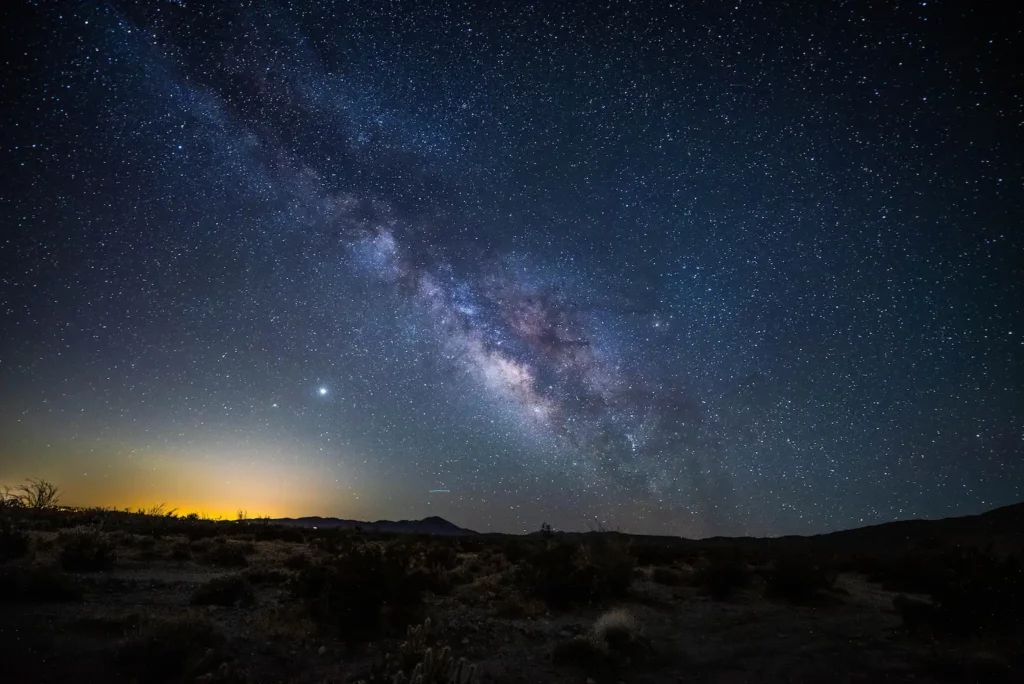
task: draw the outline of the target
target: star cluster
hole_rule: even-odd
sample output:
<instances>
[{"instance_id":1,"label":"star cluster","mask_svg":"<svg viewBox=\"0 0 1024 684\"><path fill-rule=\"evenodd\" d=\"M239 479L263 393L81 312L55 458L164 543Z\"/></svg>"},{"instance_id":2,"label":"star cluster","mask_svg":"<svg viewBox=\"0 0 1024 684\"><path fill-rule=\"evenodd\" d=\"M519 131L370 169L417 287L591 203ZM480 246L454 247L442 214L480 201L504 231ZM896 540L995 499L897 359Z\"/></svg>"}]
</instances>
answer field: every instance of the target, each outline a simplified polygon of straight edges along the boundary
<instances>
[{"instance_id":1,"label":"star cluster","mask_svg":"<svg viewBox=\"0 0 1024 684\"><path fill-rule=\"evenodd\" d=\"M682 535L808 533L905 517L969 513L1020 500L1024 483L1023 248L1021 10L939 3L836 4L814 11L785 3L364 3L256 2L24 3L5 24L0 305L0 477L48 476L80 503L245 507L270 514L408 518L438 514L475 529L503 531L600 526Z\"/></svg>"}]
</instances>

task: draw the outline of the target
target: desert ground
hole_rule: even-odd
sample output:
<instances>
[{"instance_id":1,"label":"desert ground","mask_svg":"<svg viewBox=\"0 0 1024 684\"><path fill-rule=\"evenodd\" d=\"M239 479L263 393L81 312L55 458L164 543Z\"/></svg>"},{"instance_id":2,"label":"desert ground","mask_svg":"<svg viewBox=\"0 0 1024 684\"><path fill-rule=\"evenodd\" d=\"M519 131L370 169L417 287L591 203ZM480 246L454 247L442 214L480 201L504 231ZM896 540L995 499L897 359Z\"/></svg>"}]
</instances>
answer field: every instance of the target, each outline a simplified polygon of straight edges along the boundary
<instances>
[{"instance_id":1,"label":"desert ground","mask_svg":"<svg viewBox=\"0 0 1024 684\"><path fill-rule=\"evenodd\" d=\"M298 683L369 682L730 682L1024 682L1021 619L1024 584L1019 557L1021 506L995 510L986 516L883 526L810 538L681 540L616 533L560 534L550 529L530 536L387 534L359 529L316 529L254 521L221 522L161 514L6 505L0 512L0 659L3 682L291 682Z\"/></svg>"}]
</instances>

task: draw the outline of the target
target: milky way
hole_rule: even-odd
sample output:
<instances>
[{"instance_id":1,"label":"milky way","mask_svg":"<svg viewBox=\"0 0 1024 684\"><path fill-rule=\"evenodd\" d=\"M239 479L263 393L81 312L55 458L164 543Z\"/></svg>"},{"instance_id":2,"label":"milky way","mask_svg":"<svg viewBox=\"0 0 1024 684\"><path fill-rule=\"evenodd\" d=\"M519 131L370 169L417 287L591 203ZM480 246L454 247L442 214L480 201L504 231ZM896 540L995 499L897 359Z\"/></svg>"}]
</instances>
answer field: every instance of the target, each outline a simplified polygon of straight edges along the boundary
<instances>
[{"instance_id":1,"label":"milky way","mask_svg":"<svg viewBox=\"0 0 1024 684\"><path fill-rule=\"evenodd\" d=\"M184 497L197 483L223 480L221 498L288 513L404 518L438 513L468 527L504 531L599 526L688 535L813 532L898 518L974 512L1022 499L1024 430L1021 309L1022 121L1019 12L928 3L876 9L842 2L813 14L784 4L680 7L663 3L594 5L408 3L111 3L93 6L24 6L5 25L3 242L0 478L46 475L79 498Z\"/></svg>"}]
</instances>

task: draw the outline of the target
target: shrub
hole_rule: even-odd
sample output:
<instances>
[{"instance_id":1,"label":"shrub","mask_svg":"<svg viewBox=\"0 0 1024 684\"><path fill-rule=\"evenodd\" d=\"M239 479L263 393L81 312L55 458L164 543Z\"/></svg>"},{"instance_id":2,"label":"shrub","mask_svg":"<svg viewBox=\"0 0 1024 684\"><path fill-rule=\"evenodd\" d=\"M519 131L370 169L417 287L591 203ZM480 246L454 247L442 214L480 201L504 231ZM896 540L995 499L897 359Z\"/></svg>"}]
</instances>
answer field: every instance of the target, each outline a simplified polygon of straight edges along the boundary
<instances>
[{"instance_id":1,"label":"shrub","mask_svg":"<svg viewBox=\"0 0 1024 684\"><path fill-rule=\"evenodd\" d=\"M943 572L931 593L937 608L933 619L937 627L948 633L964 635L1021 631L1021 616L1024 612L1024 567L1016 556L1001 558L992 553L969 550L945 555L942 560Z\"/></svg>"},{"instance_id":2,"label":"shrub","mask_svg":"<svg viewBox=\"0 0 1024 684\"><path fill-rule=\"evenodd\" d=\"M598 640L606 643L609 649L623 651L638 641L640 634L640 626L631 612L621 609L617 609L603 614L594 625L594 633Z\"/></svg>"},{"instance_id":3,"label":"shrub","mask_svg":"<svg viewBox=\"0 0 1024 684\"><path fill-rule=\"evenodd\" d=\"M652 571L652 580L656 583L668 586L678 586L682 584L684 579L683 574L676 570L670 568L660 567L655 567Z\"/></svg>"},{"instance_id":4,"label":"shrub","mask_svg":"<svg viewBox=\"0 0 1024 684\"><path fill-rule=\"evenodd\" d=\"M309 567L312 562L309 556L304 553L293 553L286 558L283 563L284 567L290 570L299 571Z\"/></svg>"},{"instance_id":5,"label":"shrub","mask_svg":"<svg viewBox=\"0 0 1024 684\"><path fill-rule=\"evenodd\" d=\"M747 588L751 582L752 576L749 567L740 559L731 555L717 555L708 560L703 564L699 566L696 575L696 581L701 586L716 600L724 600L730 598L736 591Z\"/></svg>"},{"instance_id":6,"label":"shrub","mask_svg":"<svg viewBox=\"0 0 1024 684\"><path fill-rule=\"evenodd\" d=\"M274 585L282 584L288 581L290 575L277 569L264 567L262 568L249 568L243 572L243 576L251 583L255 585L263 584Z\"/></svg>"},{"instance_id":7,"label":"shrub","mask_svg":"<svg viewBox=\"0 0 1024 684\"><path fill-rule=\"evenodd\" d=\"M824 563L802 555L794 554L781 557L765 572L766 592L769 596L786 599L799 603L811 602L820 596L822 591L830 589L835 585L836 574Z\"/></svg>"},{"instance_id":8,"label":"shrub","mask_svg":"<svg viewBox=\"0 0 1024 684\"><path fill-rule=\"evenodd\" d=\"M15 558L21 557L27 553L30 546L30 541L28 536L15 528L11 522L5 518L0 517L0 562Z\"/></svg>"},{"instance_id":9,"label":"shrub","mask_svg":"<svg viewBox=\"0 0 1024 684\"><path fill-rule=\"evenodd\" d=\"M453 569L458 563L458 556L454 548L447 543L438 541L429 544L424 552L424 565L431 568L438 567L449 570Z\"/></svg>"},{"instance_id":10,"label":"shrub","mask_svg":"<svg viewBox=\"0 0 1024 684\"><path fill-rule=\"evenodd\" d=\"M523 563L519 576L534 593L552 605L563 606L609 597L624 596L632 581L634 561L625 542L610 535L601 535L581 545L576 545L558 540L550 540L531 558Z\"/></svg>"},{"instance_id":11,"label":"shrub","mask_svg":"<svg viewBox=\"0 0 1024 684\"><path fill-rule=\"evenodd\" d=\"M304 602L311 615L316 619L335 626L341 635L350 638L364 638L374 636L387 626L405 624L421 600L418 586L409 581L407 561L399 555L387 553L375 543L352 549L349 553L317 562L299 572L293 584L293 593Z\"/></svg>"},{"instance_id":12,"label":"shrub","mask_svg":"<svg viewBox=\"0 0 1024 684\"><path fill-rule=\"evenodd\" d=\"M629 665L646 651L640 626L634 616L626 610L619 609L605 613L597 620L589 633L571 638L556 645L552 653L553 662L576 665L588 672L606 674L610 670L615 671Z\"/></svg>"},{"instance_id":13,"label":"shrub","mask_svg":"<svg viewBox=\"0 0 1024 684\"><path fill-rule=\"evenodd\" d=\"M451 654L450 648L437 641L430 632L431 623L429 617L422 625L408 628L405 641L400 644L396 658L389 657L373 665L368 678L363 680L364 684L404 684L408 682L415 684L471 684L475 679L476 667L463 658L455 660Z\"/></svg>"},{"instance_id":14,"label":"shrub","mask_svg":"<svg viewBox=\"0 0 1024 684\"><path fill-rule=\"evenodd\" d=\"M58 533L57 540L60 547L59 559L64 570L85 572L109 570L113 567L116 559L116 551L115 546L107 534L90 527L78 527L68 530L63 530Z\"/></svg>"},{"instance_id":15,"label":"shrub","mask_svg":"<svg viewBox=\"0 0 1024 684\"><path fill-rule=\"evenodd\" d=\"M59 603L77 600L82 596L72 578L53 566L37 564L19 564L0 567L0 602L14 603L18 602L29 603Z\"/></svg>"},{"instance_id":16,"label":"shrub","mask_svg":"<svg viewBox=\"0 0 1024 684\"><path fill-rule=\"evenodd\" d=\"M935 621L936 607L932 602L914 598L899 594L893 598L893 607L901 617L905 628L912 633L917 633L927 625Z\"/></svg>"},{"instance_id":17,"label":"shrub","mask_svg":"<svg viewBox=\"0 0 1024 684\"><path fill-rule=\"evenodd\" d=\"M213 543L202 556L202 561L207 564L215 566L232 568L245 567L249 564L246 557L254 551L252 544L245 543L222 541L224 542Z\"/></svg>"},{"instance_id":18,"label":"shrub","mask_svg":"<svg viewBox=\"0 0 1024 684\"><path fill-rule=\"evenodd\" d=\"M172 560L181 561L192 559L192 550L190 545L187 541L179 540L172 544L170 552L170 556Z\"/></svg>"},{"instance_id":19,"label":"shrub","mask_svg":"<svg viewBox=\"0 0 1024 684\"><path fill-rule=\"evenodd\" d=\"M226 658L225 639L210 621L196 616L154 621L145 625L133 636L122 643L117 654L118 661L138 673L136 681L156 682L181 681L195 681L197 677L217 671Z\"/></svg>"},{"instance_id":20,"label":"shrub","mask_svg":"<svg viewBox=\"0 0 1024 684\"><path fill-rule=\"evenodd\" d=\"M575 665L589 672L595 672L603 668L603 664L608 655L607 646L601 642L592 634L579 635L557 643L552 650L552 661L557 664L566 664Z\"/></svg>"},{"instance_id":21,"label":"shrub","mask_svg":"<svg viewBox=\"0 0 1024 684\"><path fill-rule=\"evenodd\" d=\"M195 589L191 597L191 604L196 605L212 605L229 606L242 605L247 606L255 603L255 592L249 581L243 576L235 574L212 578Z\"/></svg>"}]
</instances>

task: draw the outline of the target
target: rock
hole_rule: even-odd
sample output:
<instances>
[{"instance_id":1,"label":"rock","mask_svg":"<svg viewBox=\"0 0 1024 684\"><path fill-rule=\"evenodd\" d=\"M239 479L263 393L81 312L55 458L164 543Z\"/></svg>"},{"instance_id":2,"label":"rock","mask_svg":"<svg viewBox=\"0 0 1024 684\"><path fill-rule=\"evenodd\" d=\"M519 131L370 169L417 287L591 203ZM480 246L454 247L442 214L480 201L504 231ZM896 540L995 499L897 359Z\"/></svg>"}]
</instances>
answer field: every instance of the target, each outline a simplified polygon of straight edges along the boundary
<instances>
[{"instance_id":1,"label":"rock","mask_svg":"<svg viewBox=\"0 0 1024 684\"><path fill-rule=\"evenodd\" d=\"M326 652L327 651L326 646L321 646L318 650L318 655L323 656Z\"/></svg>"},{"instance_id":2,"label":"rock","mask_svg":"<svg viewBox=\"0 0 1024 684\"><path fill-rule=\"evenodd\" d=\"M468 637L464 637L461 642L463 645L467 645L469 643L469 639Z\"/></svg>"}]
</instances>

